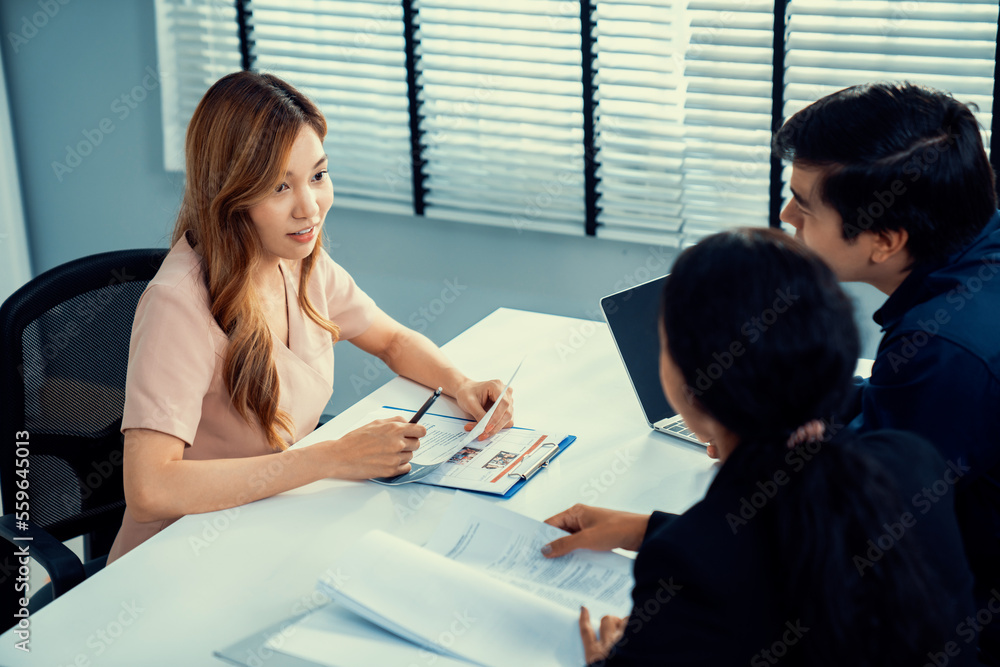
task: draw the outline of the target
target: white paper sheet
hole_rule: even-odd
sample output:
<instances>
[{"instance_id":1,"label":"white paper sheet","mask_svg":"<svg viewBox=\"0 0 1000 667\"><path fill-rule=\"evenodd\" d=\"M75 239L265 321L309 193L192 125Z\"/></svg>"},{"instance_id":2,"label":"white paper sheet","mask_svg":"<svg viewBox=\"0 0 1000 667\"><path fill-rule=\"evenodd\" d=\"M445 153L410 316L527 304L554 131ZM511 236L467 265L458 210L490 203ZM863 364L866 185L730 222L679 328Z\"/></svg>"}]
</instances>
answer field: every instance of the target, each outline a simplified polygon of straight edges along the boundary
<instances>
[{"instance_id":1,"label":"white paper sheet","mask_svg":"<svg viewBox=\"0 0 1000 667\"><path fill-rule=\"evenodd\" d=\"M519 664L544 665L584 664L582 646L578 633L578 614L484 574L478 569L459 563L380 531L370 531L334 565L342 575L336 586L320 586L320 590L339 603L346 603L366 618L400 635L420 638L421 645L437 647L439 651L487 666Z\"/></svg>"},{"instance_id":2,"label":"white paper sheet","mask_svg":"<svg viewBox=\"0 0 1000 667\"><path fill-rule=\"evenodd\" d=\"M472 496L456 496L425 548L455 561L469 565L576 612L581 605L588 606L593 619L598 620L605 615L627 616L631 608L631 592L634 586L631 559L615 553L578 550L558 559L545 559L539 551L543 545L567 534L562 530L505 509L491 502Z\"/></svg>"},{"instance_id":3,"label":"white paper sheet","mask_svg":"<svg viewBox=\"0 0 1000 667\"><path fill-rule=\"evenodd\" d=\"M377 665L408 667L466 667L473 663L426 651L370 622L334 603L317 610L270 638L266 644L270 649L328 667L370 667Z\"/></svg>"}]
</instances>

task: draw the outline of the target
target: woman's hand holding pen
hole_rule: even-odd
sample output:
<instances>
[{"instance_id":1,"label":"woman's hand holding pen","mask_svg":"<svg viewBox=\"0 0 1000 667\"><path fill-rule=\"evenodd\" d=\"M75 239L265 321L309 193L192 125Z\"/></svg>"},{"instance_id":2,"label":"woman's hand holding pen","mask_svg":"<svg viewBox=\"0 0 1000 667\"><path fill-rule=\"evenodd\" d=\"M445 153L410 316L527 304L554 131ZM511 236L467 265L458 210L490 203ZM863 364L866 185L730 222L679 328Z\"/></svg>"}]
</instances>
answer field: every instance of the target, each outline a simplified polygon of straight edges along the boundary
<instances>
[{"instance_id":1,"label":"woman's hand holding pen","mask_svg":"<svg viewBox=\"0 0 1000 667\"><path fill-rule=\"evenodd\" d=\"M410 461L419 445L419 439L426 434L426 428L419 424L409 423L401 417L374 421L350 432L341 438L321 443L331 455L326 459L331 469L329 477L357 480L393 476L410 471Z\"/></svg>"},{"instance_id":2,"label":"woman's hand holding pen","mask_svg":"<svg viewBox=\"0 0 1000 667\"><path fill-rule=\"evenodd\" d=\"M480 441L488 439L504 428L513 427L513 406L512 389L508 388L504 396L500 396L505 385L499 380L492 380L479 382L470 380L460 386L454 396L459 407L472 416L475 422L466 425L466 431L472 430L478 422L498 399L502 402L493 414L484 431L479 438Z\"/></svg>"}]
</instances>

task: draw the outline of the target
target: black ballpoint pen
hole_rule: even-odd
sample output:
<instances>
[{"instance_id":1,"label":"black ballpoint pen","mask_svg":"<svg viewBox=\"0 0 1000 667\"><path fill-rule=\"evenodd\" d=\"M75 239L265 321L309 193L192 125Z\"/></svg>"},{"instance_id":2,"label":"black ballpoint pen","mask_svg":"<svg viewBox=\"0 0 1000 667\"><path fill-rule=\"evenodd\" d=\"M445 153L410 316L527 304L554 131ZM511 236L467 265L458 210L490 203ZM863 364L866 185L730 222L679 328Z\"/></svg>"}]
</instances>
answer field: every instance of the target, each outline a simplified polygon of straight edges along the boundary
<instances>
[{"instance_id":1,"label":"black ballpoint pen","mask_svg":"<svg viewBox=\"0 0 1000 667\"><path fill-rule=\"evenodd\" d=\"M411 419L409 423L417 423L419 420L427 411L431 407L435 401L442 393L442 388L438 387L432 395L425 402L414 415Z\"/></svg>"}]
</instances>

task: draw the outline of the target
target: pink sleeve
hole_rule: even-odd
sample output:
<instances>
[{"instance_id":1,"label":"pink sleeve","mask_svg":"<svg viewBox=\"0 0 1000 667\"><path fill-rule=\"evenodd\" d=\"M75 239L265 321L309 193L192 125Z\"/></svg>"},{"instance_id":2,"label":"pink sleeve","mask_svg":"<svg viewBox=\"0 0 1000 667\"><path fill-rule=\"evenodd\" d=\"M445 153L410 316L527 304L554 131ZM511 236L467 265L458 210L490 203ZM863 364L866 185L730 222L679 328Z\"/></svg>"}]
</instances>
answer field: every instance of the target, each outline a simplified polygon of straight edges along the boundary
<instances>
[{"instance_id":1,"label":"pink sleeve","mask_svg":"<svg viewBox=\"0 0 1000 667\"><path fill-rule=\"evenodd\" d=\"M215 324L203 295L194 293L182 283L176 286L151 285L142 296L137 308L131 337L122 430L133 428L151 429L177 437L189 444L193 443L201 419L203 399L208 392L218 363L223 361L217 357L217 346L224 337Z\"/></svg>"},{"instance_id":2,"label":"pink sleeve","mask_svg":"<svg viewBox=\"0 0 1000 667\"><path fill-rule=\"evenodd\" d=\"M327 317L341 328L340 339L347 340L363 333L369 328L378 310L375 303L355 282L348 272L330 258L324 249L317 263L317 272L321 272L328 311Z\"/></svg>"}]
</instances>

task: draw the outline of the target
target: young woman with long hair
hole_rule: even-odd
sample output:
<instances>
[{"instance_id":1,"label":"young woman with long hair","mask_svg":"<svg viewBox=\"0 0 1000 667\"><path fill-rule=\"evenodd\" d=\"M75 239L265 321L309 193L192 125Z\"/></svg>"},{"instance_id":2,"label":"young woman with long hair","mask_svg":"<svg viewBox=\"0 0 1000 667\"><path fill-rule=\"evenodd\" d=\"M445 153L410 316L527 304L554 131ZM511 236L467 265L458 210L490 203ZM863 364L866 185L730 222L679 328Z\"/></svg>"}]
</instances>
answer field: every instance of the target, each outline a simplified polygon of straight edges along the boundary
<instances>
[{"instance_id":1,"label":"young woman with long hair","mask_svg":"<svg viewBox=\"0 0 1000 667\"><path fill-rule=\"evenodd\" d=\"M551 558L579 548L637 550L632 614L626 619L604 617L597 638L584 608L580 628L588 662L612 665L718 665L905 666L977 664L971 577L955 520L951 488L961 468L945 463L929 444L908 432L878 431L857 437L831 421L848 393L859 349L851 304L828 267L805 246L775 229L745 229L714 235L680 254L666 283L662 302L660 375L666 397L700 439L715 446L722 464L703 500L681 515L628 513L577 505L547 521L572 533L542 549ZM708 374L710 385L695 380Z\"/></svg>"},{"instance_id":2,"label":"young woman with long hair","mask_svg":"<svg viewBox=\"0 0 1000 667\"><path fill-rule=\"evenodd\" d=\"M181 516L236 506L325 478L360 479L404 473L426 429L398 418L373 422L337 439L282 453L280 474L273 474L272 456L314 429L333 390L333 343L343 339L382 359L394 372L430 387L440 386L478 420L495 401L502 401L482 437L489 437L512 422L512 401L498 380L476 382L459 372L430 340L388 317L327 254L319 240L334 197L322 141L328 129L318 107L289 84L272 75L241 71L218 80L203 97L189 124L186 141L186 188L169 255L141 298L133 325L123 421L126 514L108 561L113 561Z\"/></svg>"}]
</instances>

